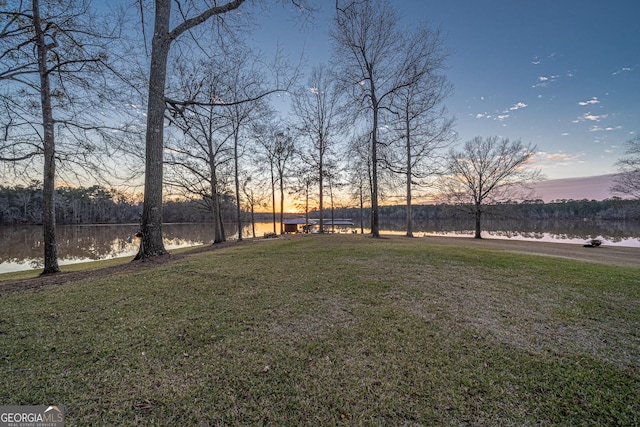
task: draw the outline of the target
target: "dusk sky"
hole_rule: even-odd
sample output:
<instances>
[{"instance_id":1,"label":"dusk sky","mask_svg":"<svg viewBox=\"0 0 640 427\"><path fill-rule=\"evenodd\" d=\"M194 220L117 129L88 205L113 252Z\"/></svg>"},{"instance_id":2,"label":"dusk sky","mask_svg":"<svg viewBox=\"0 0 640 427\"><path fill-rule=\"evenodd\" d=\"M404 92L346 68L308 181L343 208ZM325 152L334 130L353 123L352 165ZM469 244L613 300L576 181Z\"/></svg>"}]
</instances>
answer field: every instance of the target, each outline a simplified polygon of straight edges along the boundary
<instances>
[{"instance_id":1,"label":"dusk sky","mask_svg":"<svg viewBox=\"0 0 640 427\"><path fill-rule=\"evenodd\" d=\"M478 136L495 135L537 144L536 164L549 179L601 175L615 172L614 162L624 154L625 142L640 132L640 0L541 0L537 1L515 0L398 0L392 2L409 26L427 19L431 26L439 26L446 36L446 46L452 51L447 75L455 87L454 95L445 102L450 112L456 117L460 143ZM327 61L330 51L328 35L333 2L327 1L324 13L316 14L314 25L299 29L284 17L281 7L258 19L263 27L256 35L265 50L278 42L294 56L304 47L309 63Z\"/></svg>"}]
</instances>

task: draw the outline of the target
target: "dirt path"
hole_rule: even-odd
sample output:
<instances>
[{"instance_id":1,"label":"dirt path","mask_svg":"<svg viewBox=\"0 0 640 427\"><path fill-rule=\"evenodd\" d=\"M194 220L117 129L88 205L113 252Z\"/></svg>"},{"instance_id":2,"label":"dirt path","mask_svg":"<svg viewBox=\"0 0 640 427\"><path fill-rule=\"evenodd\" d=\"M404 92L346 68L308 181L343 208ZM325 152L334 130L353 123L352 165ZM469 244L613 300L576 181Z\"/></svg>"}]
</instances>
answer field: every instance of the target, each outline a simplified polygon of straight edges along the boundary
<instances>
[{"instance_id":1,"label":"dirt path","mask_svg":"<svg viewBox=\"0 0 640 427\"><path fill-rule=\"evenodd\" d=\"M615 246L585 247L575 244L538 242L496 239L479 239L455 237L447 237L429 236L423 238L438 244L461 245L519 253L523 253L565 258L610 265L640 267L640 248Z\"/></svg>"}]
</instances>

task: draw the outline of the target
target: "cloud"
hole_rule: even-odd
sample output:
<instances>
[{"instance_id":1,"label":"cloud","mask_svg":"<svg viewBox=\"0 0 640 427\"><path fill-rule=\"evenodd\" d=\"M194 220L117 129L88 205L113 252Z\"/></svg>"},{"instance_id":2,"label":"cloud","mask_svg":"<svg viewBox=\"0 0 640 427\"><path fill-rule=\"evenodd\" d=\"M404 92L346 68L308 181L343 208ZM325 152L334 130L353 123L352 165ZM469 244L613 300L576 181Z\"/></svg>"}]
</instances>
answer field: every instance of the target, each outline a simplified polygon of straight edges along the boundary
<instances>
[{"instance_id":1,"label":"cloud","mask_svg":"<svg viewBox=\"0 0 640 427\"><path fill-rule=\"evenodd\" d=\"M594 132L603 131L607 132L620 129L622 128L622 126L610 127L612 126L607 127L593 126L589 129L589 131Z\"/></svg>"},{"instance_id":2,"label":"cloud","mask_svg":"<svg viewBox=\"0 0 640 427\"><path fill-rule=\"evenodd\" d=\"M584 114L573 121L573 123L577 123L585 121L593 121L598 122L603 119L605 119L609 116L606 114L600 115L596 115L590 113L590 112L585 114Z\"/></svg>"},{"instance_id":3,"label":"cloud","mask_svg":"<svg viewBox=\"0 0 640 427\"><path fill-rule=\"evenodd\" d=\"M622 69L614 72L611 74L615 76L621 74L625 72L631 72L633 69L630 67L623 67Z\"/></svg>"},{"instance_id":4,"label":"cloud","mask_svg":"<svg viewBox=\"0 0 640 427\"><path fill-rule=\"evenodd\" d=\"M584 101L578 102L579 105L584 106L596 104L600 103L600 101L596 98L598 97L593 97L592 99L588 101Z\"/></svg>"},{"instance_id":5,"label":"cloud","mask_svg":"<svg viewBox=\"0 0 640 427\"><path fill-rule=\"evenodd\" d=\"M542 58L536 55L532 60L531 63L534 65L538 65L542 63L544 59L544 61L549 60L553 60L558 56L557 53L554 52Z\"/></svg>"},{"instance_id":6,"label":"cloud","mask_svg":"<svg viewBox=\"0 0 640 427\"><path fill-rule=\"evenodd\" d=\"M548 153L542 152L539 154L542 154L544 159L548 161L556 162L557 161L567 161L572 159L571 155L566 153Z\"/></svg>"},{"instance_id":7,"label":"cloud","mask_svg":"<svg viewBox=\"0 0 640 427\"><path fill-rule=\"evenodd\" d=\"M540 151L535 154L534 162L539 166L544 168L554 166L565 166L570 165L574 163L579 163L582 161L580 159L585 156L585 153L567 153L563 152L551 153Z\"/></svg>"},{"instance_id":8,"label":"cloud","mask_svg":"<svg viewBox=\"0 0 640 427\"><path fill-rule=\"evenodd\" d=\"M529 105L523 102L519 102L502 111L496 110L495 114L490 114L486 112L482 113L478 113L473 116L477 119L487 119L497 121L503 121L510 117L510 112L525 108Z\"/></svg>"},{"instance_id":9,"label":"cloud","mask_svg":"<svg viewBox=\"0 0 640 427\"><path fill-rule=\"evenodd\" d=\"M542 76L538 77L538 83L537 83L531 86L533 87L546 87L549 83L553 83L561 77L560 75L552 75L550 76Z\"/></svg>"},{"instance_id":10,"label":"cloud","mask_svg":"<svg viewBox=\"0 0 640 427\"><path fill-rule=\"evenodd\" d=\"M522 102L518 102L518 103L514 105L509 108L509 111L514 111L519 109L524 108L528 106L526 103Z\"/></svg>"}]
</instances>

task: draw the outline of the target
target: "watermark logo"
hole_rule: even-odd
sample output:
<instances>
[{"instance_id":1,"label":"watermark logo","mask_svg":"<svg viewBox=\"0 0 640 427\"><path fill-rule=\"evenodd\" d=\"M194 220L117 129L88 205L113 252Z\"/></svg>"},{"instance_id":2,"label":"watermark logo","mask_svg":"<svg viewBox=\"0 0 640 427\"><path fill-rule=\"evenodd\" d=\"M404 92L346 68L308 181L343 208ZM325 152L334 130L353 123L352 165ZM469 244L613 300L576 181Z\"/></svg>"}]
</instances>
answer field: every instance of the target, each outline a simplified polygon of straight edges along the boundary
<instances>
[{"instance_id":1,"label":"watermark logo","mask_svg":"<svg viewBox=\"0 0 640 427\"><path fill-rule=\"evenodd\" d=\"M56 406L48 406L44 405L34 406L23 406L15 405L13 406L0 406L0 427L64 427L64 406L60 405Z\"/></svg>"}]
</instances>

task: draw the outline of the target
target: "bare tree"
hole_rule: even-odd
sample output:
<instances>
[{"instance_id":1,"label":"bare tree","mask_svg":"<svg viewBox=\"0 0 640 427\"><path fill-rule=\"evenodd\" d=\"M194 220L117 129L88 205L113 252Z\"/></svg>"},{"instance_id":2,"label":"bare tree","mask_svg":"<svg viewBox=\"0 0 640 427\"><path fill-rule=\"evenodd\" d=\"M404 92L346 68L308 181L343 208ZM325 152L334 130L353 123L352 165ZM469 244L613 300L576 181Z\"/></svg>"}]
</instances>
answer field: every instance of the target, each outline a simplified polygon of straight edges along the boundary
<instances>
[{"instance_id":1,"label":"bare tree","mask_svg":"<svg viewBox=\"0 0 640 427\"><path fill-rule=\"evenodd\" d=\"M58 272L55 214L55 183L59 170L57 166L74 165L65 169L73 174L88 173L95 176L104 171L96 153L103 152L100 142L110 138L103 121L96 112L105 106L110 95L108 71L114 71L110 68L109 43L117 39L118 34L106 28L91 8L91 3L85 0L69 1L32 0L3 3L0 7L0 60L0 80L3 84L1 98L3 138L0 142L0 158L4 161L24 161L33 162L35 158L42 158L43 183L43 202L44 274Z\"/></svg>"},{"instance_id":2,"label":"bare tree","mask_svg":"<svg viewBox=\"0 0 640 427\"><path fill-rule=\"evenodd\" d=\"M442 103L451 94L453 87L444 74L446 60L448 53L444 47L440 31L433 31L425 24L413 36L409 41L416 63L406 72L417 76L413 84L403 87L394 95L391 109L393 121L388 125L396 136L393 145L382 154L382 165L395 173L404 175L406 192L406 236L413 237L412 199L414 186L424 184L424 179L436 174L438 168L436 154L452 142L454 119L447 117L447 109ZM429 70L425 73L415 72L415 67Z\"/></svg>"},{"instance_id":3,"label":"bare tree","mask_svg":"<svg viewBox=\"0 0 640 427\"><path fill-rule=\"evenodd\" d=\"M405 177L406 199L406 237L413 237L412 199L414 186L424 186L428 178L437 175L439 167L438 154L452 142L454 136L453 129L454 120L447 117L446 107L439 105L449 92L450 88L443 76L436 76L427 80L425 85L410 86L401 91L395 100L395 111L398 119L391 125L397 136L395 150L387 150L383 160L384 166L390 170Z\"/></svg>"},{"instance_id":4,"label":"bare tree","mask_svg":"<svg viewBox=\"0 0 640 427\"><path fill-rule=\"evenodd\" d=\"M260 206L266 198L264 194L261 190L262 186L258 179L254 179L252 175L248 174L243 174L242 181L242 189L244 196L244 203L245 209L249 211L251 220L252 236L254 239L256 236L255 225L256 221L255 216L255 212L256 206Z\"/></svg>"},{"instance_id":5,"label":"bare tree","mask_svg":"<svg viewBox=\"0 0 640 427\"><path fill-rule=\"evenodd\" d=\"M264 94L269 93L264 72L264 66L253 60L251 55L246 52L238 52L229 59L227 66L229 71L225 74L229 77L223 81L218 94L224 104L221 113L227 124L233 144L234 177L236 204L236 218L238 230L238 241L242 240L242 198L240 178L241 172L240 160L244 152L243 136L250 127L252 122L269 113L268 109L264 102Z\"/></svg>"},{"instance_id":6,"label":"bare tree","mask_svg":"<svg viewBox=\"0 0 640 427\"><path fill-rule=\"evenodd\" d=\"M281 129L275 134L275 142L273 155L274 157L278 180L280 193L280 234L284 234L284 211L286 179L290 168L290 161L296 151L295 147L294 138L291 134L289 126L285 128Z\"/></svg>"},{"instance_id":7,"label":"bare tree","mask_svg":"<svg viewBox=\"0 0 640 427\"><path fill-rule=\"evenodd\" d=\"M297 203L296 208L304 211L305 215L305 227L309 225L309 214L310 204L312 200L311 187L317 183L318 178L314 169L305 164L301 164L294 168L292 187L292 192L296 195L295 198L302 198L302 203ZM305 232L309 229L305 228Z\"/></svg>"},{"instance_id":8,"label":"bare tree","mask_svg":"<svg viewBox=\"0 0 640 427\"><path fill-rule=\"evenodd\" d=\"M183 79L173 91L191 101L182 103L180 108L169 107L168 119L192 140L192 145L169 150L169 161L174 165L192 168L202 160L208 165L207 181L211 181L210 191L216 227L215 244L225 240L223 226L219 213L218 180L217 171L221 162L231 161L236 203L236 218L238 229L238 240L242 240L242 197L240 179L240 159L244 152L243 133L249 126L252 120L265 111L264 96L269 92L264 74L265 68L257 59L241 42L236 40L234 45L221 47L222 54L203 60L200 66L177 65L177 72ZM173 142L166 141L167 148L173 148ZM180 179L181 185L195 185ZM198 183L203 180L193 176Z\"/></svg>"},{"instance_id":9,"label":"bare tree","mask_svg":"<svg viewBox=\"0 0 640 427\"><path fill-rule=\"evenodd\" d=\"M278 186L280 195L279 201L280 209L280 234L284 233L283 219L284 211L286 181L290 170L290 163L296 151L294 142L294 138L291 133L291 127L281 122L276 122L272 121L255 127L256 138L261 151L261 155L259 160L268 163L269 167L272 204L272 210L274 233L277 233L276 222L276 186Z\"/></svg>"},{"instance_id":10,"label":"bare tree","mask_svg":"<svg viewBox=\"0 0 640 427\"><path fill-rule=\"evenodd\" d=\"M214 222L213 244L226 241L221 209L220 196L224 189L224 180L221 173L233 159L233 150L229 143L231 136L228 131L228 122L221 114L221 107L212 105L189 104L181 111L169 115L169 122L184 134L184 138L169 138L166 144L167 152L165 161L168 167L168 175L167 184L175 188L180 188L187 197L195 196L208 203ZM176 69L182 80L180 87L186 97L194 99L200 96L211 99L217 96L223 74L215 63L206 61L197 66L181 66Z\"/></svg>"},{"instance_id":11,"label":"bare tree","mask_svg":"<svg viewBox=\"0 0 640 427\"><path fill-rule=\"evenodd\" d=\"M463 147L459 150L452 149L448 155L447 175L442 178L443 192L445 201L468 209L475 216L475 238L481 239L481 218L484 211L485 205L509 199L513 200L524 196L517 193L527 189L527 185L540 179L540 171L536 169L531 169L527 167L537 149L533 144L524 145L520 140L512 141L506 138L500 138L493 136L485 139L477 137L464 143Z\"/></svg>"},{"instance_id":12,"label":"bare tree","mask_svg":"<svg viewBox=\"0 0 640 427\"><path fill-rule=\"evenodd\" d=\"M415 51L416 46L408 36L411 32L402 26L395 9L387 2L380 0L357 1L355 0L336 1L336 15L334 28L331 34L334 44L337 73L343 85L345 92L350 94L355 104L370 112L372 185L371 184L372 236L379 237L378 182L378 154L380 117L383 110L389 107L393 97L400 90L416 83L429 71L427 64Z\"/></svg>"},{"instance_id":13,"label":"bare tree","mask_svg":"<svg viewBox=\"0 0 640 427\"><path fill-rule=\"evenodd\" d=\"M277 228L276 213L277 209L276 204L276 187L278 183L278 166L281 148L281 140L283 133L283 126L271 120L264 119L263 123L254 125L254 137L256 140L259 148L260 154L257 159L259 163L263 163L268 165L269 182L271 197L271 207L273 227L273 233L277 233Z\"/></svg>"},{"instance_id":14,"label":"bare tree","mask_svg":"<svg viewBox=\"0 0 640 427\"><path fill-rule=\"evenodd\" d=\"M627 149L625 152L626 156L622 158L616 163L619 173L615 175L612 191L633 197L640 200L640 135L627 141Z\"/></svg>"},{"instance_id":15,"label":"bare tree","mask_svg":"<svg viewBox=\"0 0 640 427\"><path fill-rule=\"evenodd\" d=\"M326 66L320 65L313 68L307 85L301 89L294 99L295 111L301 124L301 133L310 139L312 149L308 152L303 153L304 158L313 165L317 172L317 178L319 199L318 203L320 218L319 223L320 233L324 232L324 202L323 198L324 190L325 163L326 157L335 141L335 134L340 131L341 125L338 120L340 112L339 104L340 92L333 77Z\"/></svg>"},{"instance_id":16,"label":"bare tree","mask_svg":"<svg viewBox=\"0 0 640 427\"><path fill-rule=\"evenodd\" d=\"M370 200L367 195L371 194L370 188L371 184L371 158L369 154L370 143L369 144L368 134L354 139L349 148L350 155L347 164L346 180L349 191L350 199L356 201L359 207L360 216L359 221L361 234L364 234L364 210L365 206Z\"/></svg>"}]
</instances>

